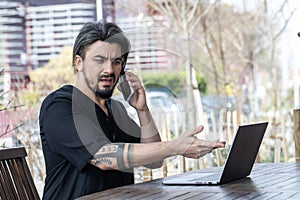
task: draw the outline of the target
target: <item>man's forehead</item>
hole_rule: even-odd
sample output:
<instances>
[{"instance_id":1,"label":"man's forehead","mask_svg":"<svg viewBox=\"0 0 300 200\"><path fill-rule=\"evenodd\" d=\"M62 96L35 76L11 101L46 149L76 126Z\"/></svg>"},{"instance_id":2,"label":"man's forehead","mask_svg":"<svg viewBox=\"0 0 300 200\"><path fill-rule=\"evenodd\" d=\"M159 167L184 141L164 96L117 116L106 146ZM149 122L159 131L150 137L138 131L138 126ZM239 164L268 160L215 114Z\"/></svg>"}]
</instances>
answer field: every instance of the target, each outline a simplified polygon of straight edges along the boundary
<instances>
[{"instance_id":1,"label":"man's forehead","mask_svg":"<svg viewBox=\"0 0 300 200\"><path fill-rule=\"evenodd\" d=\"M121 52L121 47L119 44L115 43L109 43L104 41L100 41L100 40L94 43L87 48L86 54L97 55L99 55L103 57L112 57L114 58L121 57L122 53Z\"/></svg>"}]
</instances>

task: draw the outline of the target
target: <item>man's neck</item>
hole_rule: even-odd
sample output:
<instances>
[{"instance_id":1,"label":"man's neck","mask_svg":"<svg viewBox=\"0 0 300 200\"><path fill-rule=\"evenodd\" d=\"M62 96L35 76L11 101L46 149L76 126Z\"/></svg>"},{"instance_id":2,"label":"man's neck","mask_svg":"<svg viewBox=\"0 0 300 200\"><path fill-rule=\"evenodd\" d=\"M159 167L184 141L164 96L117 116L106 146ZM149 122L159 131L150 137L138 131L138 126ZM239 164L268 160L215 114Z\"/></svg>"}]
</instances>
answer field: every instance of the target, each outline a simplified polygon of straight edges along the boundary
<instances>
[{"instance_id":1,"label":"man's neck","mask_svg":"<svg viewBox=\"0 0 300 200\"><path fill-rule=\"evenodd\" d=\"M108 110L105 103L106 101L106 99L99 97L95 96L95 95L88 87L81 84L77 84L77 83L76 81L75 86L78 89L87 96L98 105L99 105L102 110L106 113L107 116L108 114Z\"/></svg>"}]
</instances>

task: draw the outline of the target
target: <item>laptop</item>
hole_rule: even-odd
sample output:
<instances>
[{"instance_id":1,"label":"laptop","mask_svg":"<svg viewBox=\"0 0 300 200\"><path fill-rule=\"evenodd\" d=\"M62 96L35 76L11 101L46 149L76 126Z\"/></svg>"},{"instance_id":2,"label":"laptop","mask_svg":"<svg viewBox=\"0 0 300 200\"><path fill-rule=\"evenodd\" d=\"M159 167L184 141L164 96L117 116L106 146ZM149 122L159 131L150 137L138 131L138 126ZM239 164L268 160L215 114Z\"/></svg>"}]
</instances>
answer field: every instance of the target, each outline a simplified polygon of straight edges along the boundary
<instances>
[{"instance_id":1,"label":"laptop","mask_svg":"<svg viewBox=\"0 0 300 200\"><path fill-rule=\"evenodd\" d=\"M232 145L229 152L224 166L221 173L207 173L200 170L193 172L186 173L174 176L167 177L163 179L162 183L166 185L218 185L230 182L236 180L240 179L245 178L250 174L258 152L260 146L268 124L268 122L263 122L259 123L251 124L239 126L234 138Z\"/></svg>"}]
</instances>

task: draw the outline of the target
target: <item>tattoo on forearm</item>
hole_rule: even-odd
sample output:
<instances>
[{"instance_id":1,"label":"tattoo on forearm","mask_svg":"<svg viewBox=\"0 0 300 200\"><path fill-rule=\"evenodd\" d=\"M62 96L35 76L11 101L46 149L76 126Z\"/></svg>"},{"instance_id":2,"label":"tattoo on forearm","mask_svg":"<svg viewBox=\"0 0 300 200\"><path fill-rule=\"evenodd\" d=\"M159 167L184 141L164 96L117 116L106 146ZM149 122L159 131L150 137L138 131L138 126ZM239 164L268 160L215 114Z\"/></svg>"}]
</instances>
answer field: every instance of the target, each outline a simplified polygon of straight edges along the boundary
<instances>
[{"instance_id":1,"label":"tattoo on forearm","mask_svg":"<svg viewBox=\"0 0 300 200\"><path fill-rule=\"evenodd\" d=\"M94 159L90 160L90 163L94 165L105 164L103 165L111 166L112 164L112 160L109 158L100 158L98 159Z\"/></svg>"},{"instance_id":2,"label":"tattoo on forearm","mask_svg":"<svg viewBox=\"0 0 300 200\"><path fill-rule=\"evenodd\" d=\"M129 153L130 155L130 147L131 145L127 143L114 143L112 144L108 144L104 146L95 154L93 159L90 160L90 163L97 166L98 165L104 165L118 169L122 169L129 168L131 167L130 163L131 159Z\"/></svg>"}]
</instances>

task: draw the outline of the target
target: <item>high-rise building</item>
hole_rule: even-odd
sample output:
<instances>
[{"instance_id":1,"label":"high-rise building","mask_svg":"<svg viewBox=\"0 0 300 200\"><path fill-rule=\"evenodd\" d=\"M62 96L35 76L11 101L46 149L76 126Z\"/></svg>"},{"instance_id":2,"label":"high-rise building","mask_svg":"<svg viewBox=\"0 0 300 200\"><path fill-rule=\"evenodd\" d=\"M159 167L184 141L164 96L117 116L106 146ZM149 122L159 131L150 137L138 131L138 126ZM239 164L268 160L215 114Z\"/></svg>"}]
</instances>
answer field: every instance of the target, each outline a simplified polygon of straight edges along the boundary
<instances>
[{"instance_id":1,"label":"high-rise building","mask_svg":"<svg viewBox=\"0 0 300 200\"><path fill-rule=\"evenodd\" d=\"M5 0L1 0L0 3L0 72L1 70L0 79L0 97L2 97L4 92L21 87L24 87L24 81L28 80L28 76L26 79L27 72L26 65L26 49L25 26L25 20L26 12L25 5L24 1L20 0L13 0L9 1Z\"/></svg>"},{"instance_id":2,"label":"high-rise building","mask_svg":"<svg viewBox=\"0 0 300 200\"><path fill-rule=\"evenodd\" d=\"M96 0L9 0L0 0L0 89L0 97L3 97L2 93L11 90L16 90L24 88L29 80L28 74L28 70L43 66L52 58L56 56L60 53L64 46L72 46L75 38L83 24L87 22L96 20Z\"/></svg>"},{"instance_id":3,"label":"high-rise building","mask_svg":"<svg viewBox=\"0 0 300 200\"><path fill-rule=\"evenodd\" d=\"M26 22L27 53L29 63L28 64L34 68L40 67L47 63L50 59L60 54L64 46L72 46L75 38L83 24L89 21L96 21L96 0L90 0L86 1L80 0L41 1L31 0L27 9Z\"/></svg>"}]
</instances>

